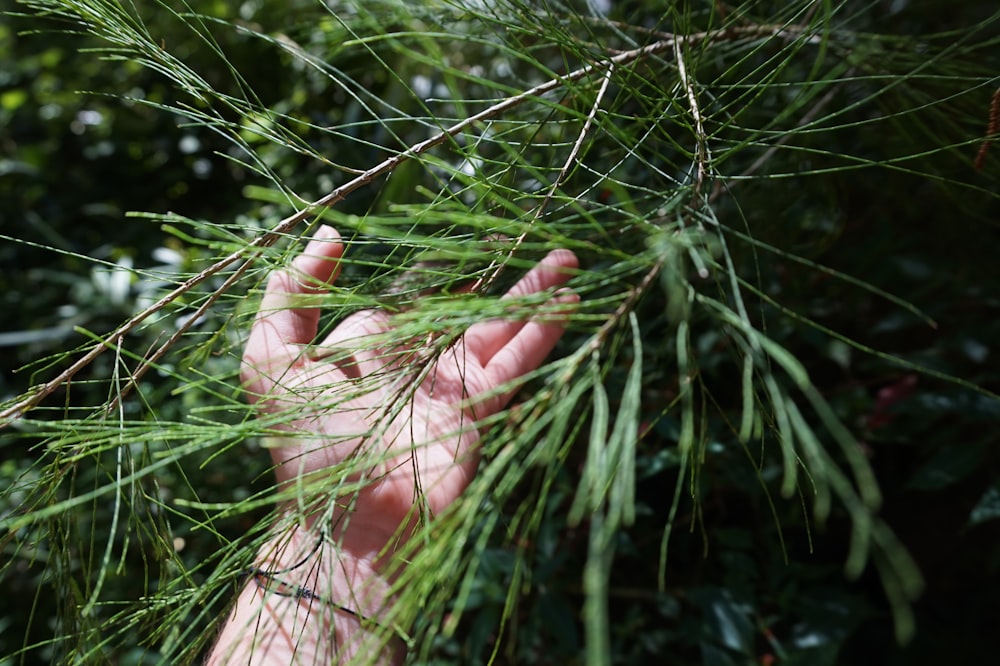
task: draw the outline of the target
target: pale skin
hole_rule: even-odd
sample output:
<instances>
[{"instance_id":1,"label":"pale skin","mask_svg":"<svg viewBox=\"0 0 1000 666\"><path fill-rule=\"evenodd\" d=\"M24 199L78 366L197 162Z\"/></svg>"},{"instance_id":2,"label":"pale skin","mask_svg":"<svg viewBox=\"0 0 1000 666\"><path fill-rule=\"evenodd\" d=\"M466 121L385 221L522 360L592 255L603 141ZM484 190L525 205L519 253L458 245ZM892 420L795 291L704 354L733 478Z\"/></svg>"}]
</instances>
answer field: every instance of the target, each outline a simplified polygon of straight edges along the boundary
<instances>
[{"instance_id":1,"label":"pale skin","mask_svg":"<svg viewBox=\"0 0 1000 666\"><path fill-rule=\"evenodd\" d=\"M433 361L427 354L427 341L399 339L390 314L372 309L351 315L317 343L320 310L303 303L302 298L329 290L337 275L344 248L335 230L323 225L288 269L271 275L244 353L242 377L245 390L263 418L293 411L295 418L279 420L282 433L270 449L279 485L302 490L291 508L272 530L274 537L259 552L257 566L272 575L251 576L223 627L207 664L291 664L402 663L401 642L389 640L375 626L392 605L391 580L402 565L392 554L405 547L419 521L442 513L461 495L477 471L482 423L501 411L513 397L518 379L544 362L564 331L559 313L571 309L579 297L562 287L578 264L575 255L563 249L551 252L504 295L505 300L541 293L551 294L546 307L532 309L548 314L526 319L522 316L477 322ZM371 461L367 475L345 478L336 471L345 460L361 456Z\"/></svg>"}]
</instances>

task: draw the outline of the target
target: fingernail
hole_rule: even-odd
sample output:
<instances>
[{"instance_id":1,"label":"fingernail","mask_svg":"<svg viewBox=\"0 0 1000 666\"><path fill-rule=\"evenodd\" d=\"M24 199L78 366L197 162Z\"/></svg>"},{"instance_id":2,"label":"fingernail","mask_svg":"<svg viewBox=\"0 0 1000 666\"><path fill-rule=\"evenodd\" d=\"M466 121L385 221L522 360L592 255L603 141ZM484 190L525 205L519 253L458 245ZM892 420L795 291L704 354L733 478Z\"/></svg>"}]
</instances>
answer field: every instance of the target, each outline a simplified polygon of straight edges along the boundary
<instances>
[{"instance_id":1,"label":"fingernail","mask_svg":"<svg viewBox=\"0 0 1000 666\"><path fill-rule=\"evenodd\" d=\"M334 238L339 239L339 234L334 228L326 224L322 224L317 229L313 236L313 240L326 240Z\"/></svg>"}]
</instances>

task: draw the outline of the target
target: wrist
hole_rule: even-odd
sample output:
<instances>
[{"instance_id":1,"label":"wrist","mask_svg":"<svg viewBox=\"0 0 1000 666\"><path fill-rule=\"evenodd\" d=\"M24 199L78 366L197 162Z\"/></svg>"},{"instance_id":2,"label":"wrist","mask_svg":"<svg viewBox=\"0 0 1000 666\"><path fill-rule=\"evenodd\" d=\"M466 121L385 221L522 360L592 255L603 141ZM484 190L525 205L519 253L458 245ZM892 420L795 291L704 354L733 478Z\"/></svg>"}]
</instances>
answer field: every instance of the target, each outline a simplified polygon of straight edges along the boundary
<instances>
[{"instance_id":1,"label":"wrist","mask_svg":"<svg viewBox=\"0 0 1000 666\"><path fill-rule=\"evenodd\" d=\"M322 530L293 526L282 531L284 536L272 540L261 549L253 570L259 580L263 578L286 587L285 594L290 594L304 600L319 601L334 608L349 609L349 615L378 622L385 613L390 601L389 583L380 566L379 550L375 543L364 543L360 540L339 541Z\"/></svg>"},{"instance_id":2,"label":"wrist","mask_svg":"<svg viewBox=\"0 0 1000 666\"><path fill-rule=\"evenodd\" d=\"M339 548L322 532L285 524L278 527L273 538L261 548L249 572L249 579L241 593L208 663L217 664L240 663L270 665L330 663L387 665L401 663L405 634L389 625L386 619L391 601L389 583L379 572L375 562L352 551Z\"/></svg>"}]
</instances>

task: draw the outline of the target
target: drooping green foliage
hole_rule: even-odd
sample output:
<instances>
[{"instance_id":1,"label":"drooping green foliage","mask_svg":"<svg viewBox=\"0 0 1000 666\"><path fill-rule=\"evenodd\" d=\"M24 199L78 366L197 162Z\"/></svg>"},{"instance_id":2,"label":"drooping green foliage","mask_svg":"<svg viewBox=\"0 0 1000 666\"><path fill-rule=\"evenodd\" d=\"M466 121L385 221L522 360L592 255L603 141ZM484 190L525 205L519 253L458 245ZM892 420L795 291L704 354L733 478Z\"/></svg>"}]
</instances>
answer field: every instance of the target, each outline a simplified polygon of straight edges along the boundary
<instances>
[{"instance_id":1,"label":"drooping green foliage","mask_svg":"<svg viewBox=\"0 0 1000 666\"><path fill-rule=\"evenodd\" d=\"M1000 381L991 352L1000 279L991 255L999 209L996 91L1000 88L1000 17L992 3L894 2L369 2L119 3L100 0L24 0L0 27L0 112L3 288L7 306L0 445L0 581L0 663L198 663L281 499L271 483L264 441L277 423L257 420L238 389L239 358L264 277L289 261L319 222L335 226L349 243L342 276L322 302L326 330L352 311L379 306L395 313L400 338L419 337L440 353L471 323L510 313L497 296L550 248L571 248L583 266L569 285L583 297L560 348L484 436L482 470L453 512L426 524L398 580L393 623L410 629L412 663L914 663L979 655L974 639L942 647L959 629L974 636L996 601L977 595L964 615L944 614L954 589L987 588L1000 568L996 419Z\"/></svg>"}]
</instances>

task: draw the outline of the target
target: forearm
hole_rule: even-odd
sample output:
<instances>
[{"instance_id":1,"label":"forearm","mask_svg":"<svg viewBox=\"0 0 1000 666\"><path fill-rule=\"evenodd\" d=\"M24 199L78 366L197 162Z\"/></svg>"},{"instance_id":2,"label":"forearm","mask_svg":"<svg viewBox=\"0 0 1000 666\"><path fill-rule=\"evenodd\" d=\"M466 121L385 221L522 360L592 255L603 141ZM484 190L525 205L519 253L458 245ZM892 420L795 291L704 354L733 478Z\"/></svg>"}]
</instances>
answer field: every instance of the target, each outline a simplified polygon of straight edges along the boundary
<instances>
[{"instance_id":1,"label":"forearm","mask_svg":"<svg viewBox=\"0 0 1000 666\"><path fill-rule=\"evenodd\" d=\"M389 587L374 563L374 555L337 547L314 532L292 527L291 533L275 537L261 549L255 569L242 590L207 662L209 666L228 664L280 665L295 664L397 664L402 662L402 647L379 623L387 608Z\"/></svg>"}]
</instances>

